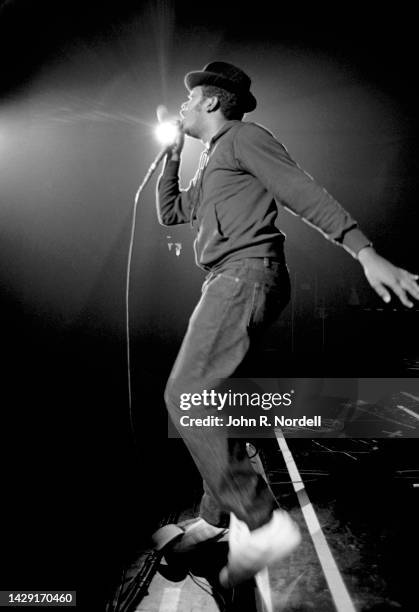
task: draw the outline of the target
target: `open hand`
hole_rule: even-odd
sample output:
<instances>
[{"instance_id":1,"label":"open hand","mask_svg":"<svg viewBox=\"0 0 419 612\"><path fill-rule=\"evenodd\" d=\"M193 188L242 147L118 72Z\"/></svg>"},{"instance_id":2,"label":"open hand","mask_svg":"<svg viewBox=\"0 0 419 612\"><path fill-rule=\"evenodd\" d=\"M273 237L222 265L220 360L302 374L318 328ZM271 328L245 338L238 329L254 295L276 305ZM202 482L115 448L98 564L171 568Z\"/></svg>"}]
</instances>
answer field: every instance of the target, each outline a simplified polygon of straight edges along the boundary
<instances>
[{"instance_id":1,"label":"open hand","mask_svg":"<svg viewBox=\"0 0 419 612\"><path fill-rule=\"evenodd\" d=\"M418 283L419 275L411 273L401 268L396 267L389 261L382 257L371 247L366 247L359 252L358 258L364 270L365 275L370 285L383 300L384 302L389 303L391 299L391 295L389 289L396 294L402 303L409 308L414 307L411 298L419 300L419 287Z\"/></svg>"}]
</instances>

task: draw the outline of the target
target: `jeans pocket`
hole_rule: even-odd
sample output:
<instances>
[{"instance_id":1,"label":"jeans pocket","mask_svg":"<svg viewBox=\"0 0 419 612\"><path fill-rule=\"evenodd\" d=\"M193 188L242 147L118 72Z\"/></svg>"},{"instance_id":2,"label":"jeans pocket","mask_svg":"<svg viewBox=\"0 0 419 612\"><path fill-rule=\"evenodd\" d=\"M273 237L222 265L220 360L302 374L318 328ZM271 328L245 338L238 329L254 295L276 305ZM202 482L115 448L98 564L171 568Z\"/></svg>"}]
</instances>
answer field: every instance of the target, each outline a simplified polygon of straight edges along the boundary
<instances>
[{"instance_id":1,"label":"jeans pocket","mask_svg":"<svg viewBox=\"0 0 419 612\"><path fill-rule=\"evenodd\" d=\"M222 273L218 273L214 278L210 279L206 287L206 293L207 297L213 297L223 302L227 300L228 301L238 296L243 285L242 279L234 275L234 272L228 274Z\"/></svg>"},{"instance_id":2,"label":"jeans pocket","mask_svg":"<svg viewBox=\"0 0 419 612\"><path fill-rule=\"evenodd\" d=\"M229 274L227 273L221 272L223 273L219 273L218 276L228 279L232 280L237 283L239 283L241 279L240 278L239 276L235 276L234 273Z\"/></svg>"}]
</instances>

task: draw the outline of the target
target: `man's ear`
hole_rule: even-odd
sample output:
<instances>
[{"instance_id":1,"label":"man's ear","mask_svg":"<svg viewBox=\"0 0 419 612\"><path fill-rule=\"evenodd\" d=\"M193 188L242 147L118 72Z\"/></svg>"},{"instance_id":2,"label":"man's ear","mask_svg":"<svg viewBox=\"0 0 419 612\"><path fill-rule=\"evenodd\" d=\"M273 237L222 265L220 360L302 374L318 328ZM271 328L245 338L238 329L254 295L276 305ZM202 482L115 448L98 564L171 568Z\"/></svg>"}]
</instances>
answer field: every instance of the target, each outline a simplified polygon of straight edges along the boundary
<instances>
[{"instance_id":1,"label":"man's ear","mask_svg":"<svg viewBox=\"0 0 419 612\"><path fill-rule=\"evenodd\" d=\"M219 107L220 106L219 101L217 96L211 96L206 99L206 111L208 112L212 112L216 111Z\"/></svg>"}]
</instances>

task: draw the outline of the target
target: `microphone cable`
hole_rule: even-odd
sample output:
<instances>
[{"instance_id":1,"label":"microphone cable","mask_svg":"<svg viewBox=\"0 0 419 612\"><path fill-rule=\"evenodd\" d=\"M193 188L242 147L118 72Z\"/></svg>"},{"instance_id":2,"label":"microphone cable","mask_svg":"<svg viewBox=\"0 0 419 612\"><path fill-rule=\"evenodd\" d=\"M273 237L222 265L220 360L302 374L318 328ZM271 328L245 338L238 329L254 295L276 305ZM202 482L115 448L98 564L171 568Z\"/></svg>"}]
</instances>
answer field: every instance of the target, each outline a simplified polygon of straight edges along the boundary
<instances>
[{"instance_id":1,"label":"microphone cable","mask_svg":"<svg viewBox=\"0 0 419 612\"><path fill-rule=\"evenodd\" d=\"M138 442L136 438L132 405L132 391L131 368L130 333L129 304L130 288L130 281L132 258L136 226L137 211L140 198L142 192L154 173L161 161L168 152L172 145L170 145L161 150L150 166L145 176L136 193L133 206L131 226L127 263L126 276L125 299L126 350L127 366L128 400L129 416L131 429L135 445Z\"/></svg>"}]
</instances>

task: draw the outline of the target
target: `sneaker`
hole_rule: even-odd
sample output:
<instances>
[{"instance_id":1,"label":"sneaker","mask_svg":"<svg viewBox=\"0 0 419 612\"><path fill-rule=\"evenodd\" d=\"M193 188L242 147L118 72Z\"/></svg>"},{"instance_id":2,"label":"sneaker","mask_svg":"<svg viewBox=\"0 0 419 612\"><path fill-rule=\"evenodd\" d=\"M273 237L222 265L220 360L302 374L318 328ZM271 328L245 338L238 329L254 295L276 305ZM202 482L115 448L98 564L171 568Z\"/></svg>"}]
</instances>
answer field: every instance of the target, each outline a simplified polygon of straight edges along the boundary
<instances>
[{"instance_id":1,"label":"sneaker","mask_svg":"<svg viewBox=\"0 0 419 612\"><path fill-rule=\"evenodd\" d=\"M157 550L163 550L170 545L170 553L186 553L191 551L200 544L219 541L227 539L228 529L213 526L200 517L198 517L179 525L167 525L156 531L153 535L153 540Z\"/></svg>"},{"instance_id":2,"label":"sneaker","mask_svg":"<svg viewBox=\"0 0 419 612\"><path fill-rule=\"evenodd\" d=\"M289 555L297 547L301 540L299 528L286 511L276 510L268 523L250 532L247 525L231 513L229 533L229 547L228 564L221 571L219 577L221 585L226 588L234 586L253 577L264 568L269 566Z\"/></svg>"}]
</instances>

